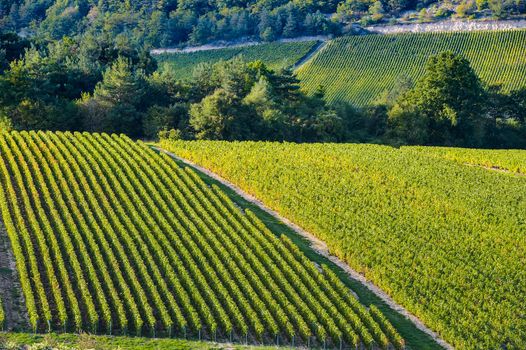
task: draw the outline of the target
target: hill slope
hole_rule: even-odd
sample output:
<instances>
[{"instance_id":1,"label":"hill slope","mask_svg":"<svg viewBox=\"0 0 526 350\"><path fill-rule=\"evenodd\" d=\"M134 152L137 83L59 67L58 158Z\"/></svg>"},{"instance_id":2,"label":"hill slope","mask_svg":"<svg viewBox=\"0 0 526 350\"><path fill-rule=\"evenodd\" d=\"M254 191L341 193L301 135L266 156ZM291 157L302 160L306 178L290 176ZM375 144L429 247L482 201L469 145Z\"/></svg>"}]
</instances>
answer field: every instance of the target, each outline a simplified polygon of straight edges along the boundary
<instances>
[{"instance_id":1,"label":"hill slope","mask_svg":"<svg viewBox=\"0 0 526 350\"><path fill-rule=\"evenodd\" d=\"M157 56L157 60L162 70L170 69L174 71L177 77L182 79L191 78L193 70L197 65L205 63L212 64L220 60L228 60L237 56L242 56L244 60L248 61L261 60L270 68L276 70L294 65L298 61L307 54L316 45L317 41L306 41L304 42L291 42L287 43L277 42L244 47L215 49L203 51L184 53L167 53Z\"/></svg>"},{"instance_id":2,"label":"hill slope","mask_svg":"<svg viewBox=\"0 0 526 350\"><path fill-rule=\"evenodd\" d=\"M526 345L526 322L524 318L526 285L523 273L526 260L526 244L524 239L526 204L524 196L526 178L462 164L439 157L436 149L405 147L401 149L374 145L289 144L242 142L162 142L161 146L223 176L327 243L332 252L356 270L361 272L458 349L523 349ZM485 155L490 159L498 159L490 155Z\"/></svg>"},{"instance_id":3,"label":"hill slope","mask_svg":"<svg viewBox=\"0 0 526 350\"><path fill-rule=\"evenodd\" d=\"M170 157L157 154L145 145L114 135L29 132L0 134L2 215L12 244L31 325L34 330L60 329L135 334L274 342L331 344L337 347L341 342L354 346L360 344L386 346L390 342L401 348L403 341L385 318L375 309L367 310L329 269L318 270L287 237L277 238L252 212L239 210L223 192L216 187L210 188L192 171L178 167Z\"/></svg>"},{"instance_id":4,"label":"hill slope","mask_svg":"<svg viewBox=\"0 0 526 350\"><path fill-rule=\"evenodd\" d=\"M298 75L307 91L315 91L319 85L324 85L329 100L334 101L343 100L362 106L373 103L383 92L392 88L399 77L406 75L416 81L424 72L425 64L428 57L442 51L449 50L463 54L469 61L484 83L502 85L505 91L526 87L526 30L514 30L512 31L474 32L403 34L353 36L340 38L332 41L310 61L298 69Z\"/></svg>"}]
</instances>

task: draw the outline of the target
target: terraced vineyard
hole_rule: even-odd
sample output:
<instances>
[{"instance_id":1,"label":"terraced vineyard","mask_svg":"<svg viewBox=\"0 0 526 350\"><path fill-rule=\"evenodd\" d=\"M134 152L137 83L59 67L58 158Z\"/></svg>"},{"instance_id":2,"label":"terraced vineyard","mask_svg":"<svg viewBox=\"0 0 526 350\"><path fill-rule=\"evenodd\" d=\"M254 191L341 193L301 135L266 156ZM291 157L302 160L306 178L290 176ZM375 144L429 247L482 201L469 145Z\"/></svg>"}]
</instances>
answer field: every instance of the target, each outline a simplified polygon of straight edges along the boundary
<instances>
[{"instance_id":1,"label":"terraced vineyard","mask_svg":"<svg viewBox=\"0 0 526 350\"><path fill-rule=\"evenodd\" d=\"M463 161L442 158L440 148L406 147L397 149L386 146L349 144L305 144L250 142L178 142L162 141L161 146L222 176L326 242L333 253L370 279L457 349L526 349L526 298L526 278L524 272L526 261L526 177L465 165ZM504 165L499 161L509 156L520 162L526 155L526 151L480 151L479 155ZM457 149L455 157L474 159L475 151Z\"/></svg>"},{"instance_id":2,"label":"terraced vineyard","mask_svg":"<svg viewBox=\"0 0 526 350\"><path fill-rule=\"evenodd\" d=\"M241 56L247 61L261 60L270 68L275 70L293 65L309 52L317 43L316 41L307 41L303 42L298 42L282 43L278 42L258 45L245 47L229 48L201 51L188 53L162 54L156 57L161 69L172 69L178 78L186 79L191 78L193 70L199 63L214 63L221 60L228 60L237 56Z\"/></svg>"},{"instance_id":3,"label":"terraced vineyard","mask_svg":"<svg viewBox=\"0 0 526 350\"><path fill-rule=\"evenodd\" d=\"M31 326L34 331L60 330L102 333L188 337L256 342L342 346L404 347L404 341L377 308L366 309L330 269L323 266L320 271L286 236L277 237L251 211L242 211L217 187L208 187L190 168L181 168L167 155L159 155L142 143L135 143L125 136L32 131L0 134L0 200L2 215L16 260Z\"/></svg>"},{"instance_id":4,"label":"terraced vineyard","mask_svg":"<svg viewBox=\"0 0 526 350\"><path fill-rule=\"evenodd\" d=\"M329 101L348 101L360 106L371 104L385 91L391 89L400 75L406 75L416 80L423 74L427 58L442 51L449 50L462 54L470 61L472 66L483 81L489 84L502 84L505 90L517 89L526 86L526 30L475 32L433 33L353 36L340 38L332 41L311 60L298 70L298 75L307 91L315 91L319 85L324 85Z\"/></svg>"}]
</instances>

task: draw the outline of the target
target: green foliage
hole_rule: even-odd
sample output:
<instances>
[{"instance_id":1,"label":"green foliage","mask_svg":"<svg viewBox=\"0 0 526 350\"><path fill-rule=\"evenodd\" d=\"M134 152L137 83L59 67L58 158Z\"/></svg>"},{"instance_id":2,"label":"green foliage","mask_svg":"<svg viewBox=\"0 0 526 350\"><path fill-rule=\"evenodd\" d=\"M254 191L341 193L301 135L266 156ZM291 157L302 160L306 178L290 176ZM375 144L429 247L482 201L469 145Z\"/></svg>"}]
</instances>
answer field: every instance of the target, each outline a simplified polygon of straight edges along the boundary
<instances>
[{"instance_id":1,"label":"green foliage","mask_svg":"<svg viewBox=\"0 0 526 350\"><path fill-rule=\"evenodd\" d=\"M122 349L131 350L156 350L160 349L183 350L247 350L251 349L266 350L273 350L276 346L264 346L231 344L225 344L210 342L191 340L160 338L155 339L142 337L95 335L83 333L79 334L57 333L52 333L44 335L39 334L19 333L4 333L0 335L0 347L4 350L118 350Z\"/></svg>"},{"instance_id":2,"label":"green foliage","mask_svg":"<svg viewBox=\"0 0 526 350\"><path fill-rule=\"evenodd\" d=\"M516 173L526 174L526 152L522 150L500 150L478 149L443 147L411 147L412 150L420 152L437 157L455 161L461 164L467 164L489 168L495 170L501 170Z\"/></svg>"},{"instance_id":3,"label":"green foliage","mask_svg":"<svg viewBox=\"0 0 526 350\"><path fill-rule=\"evenodd\" d=\"M191 106L189 122L195 132L196 139L234 140L290 140L302 142L317 141L341 141L348 137L346 119L349 115L340 113L348 110L332 108L325 103L322 89L312 96L307 96L299 90L299 82L290 71L274 72L270 70L260 61L246 63L239 59L221 62L211 66L201 66L196 76L194 96L204 96Z\"/></svg>"},{"instance_id":4,"label":"green foliage","mask_svg":"<svg viewBox=\"0 0 526 350\"><path fill-rule=\"evenodd\" d=\"M0 73L9 68L9 63L22 57L25 49L29 48L29 41L21 38L17 35L13 33L4 33L0 31Z\"/></svg>"},{"instance_id":5,"label":"green foliage","mask_svg":"<svg viewBox=\"0 0 526 350\"><path fill-rule=\"evenodd\" d=\"M200 141L162 143L163 147L214 172L260 199L267 205L327 243L331 252L380 287L457 349L521 349L525 347L524 331L526 323L521 311L525 309L526 280L523 275L523 263L526 202L524 192L526 177L465 165L469 163L513 169L523 169L525 151L488 151L418 147L391 148L386 146L349 144L307 144L247 142L240 143ZM373 317L381 323L381 319L372 308ZM389 327L381 326L388 335Z\"/></svg>"},{"instance_id":6,"label":"green foliage","mask_svg":"<svg viewBox=\"0 0 526 350\"><path fill-rule=\"evenodd\" d=\"M16 1L0 0L0 30L29 33L40 39L49 40L59 40L65 36L80 38L103 35L143 47L159 47L174 46L183 43L199 44L217 40L235 40L245 37L261 37L267 39L295 36L302 33L319 34L336 33L339 29L337 25L320 13L332 13L336 7L335 1L286 1L270 2L263 0L254 2L244 1L227 1L219 0L210 2L199 0L191 0L111 1L71 0L32 0Z\"/></svg>"},{"instance_id":7,"label":"green foliage","mask_svg":"<svg viewBox=\"0 0 526 350\"><path fill-rule=\"evenodd\" d=\"M141 133L140 125L142 116L139 112L143 111L146 104L146 82L142 71L135 69L127 59L119 58L112 66L107 69L103 75L102 81L97 84L94 91L93 96L84 96L80 104L86 119L90 123L85 125L86 130L95 131L121 132L131 135L137 135Z\"/></svg>"},{"instance_id":8,"label":"green foliage","mask_svg":"<svg viewBox=\"0 0 526 350\"><path fill-rule=\"evenodd\" d=\"M392 336L392 326L382 318L378 322L331 271L320 272L291 241L277 236L251 211L242 212L217 186L210 187L190 169L179 167L171 157L155 152L142 142L135 143L126 136L99 134L32 132L0 133L0 201L2 214L13 249L32 326L36 331L57 330L85 331L101 333L186 337L225 340L279 339L280 343L323 344L333 347L380 344L387 348L390 341L404 342ZM125 65L120 59L116 65Z\"/></svg>"},{"instance_id":9,"label":"green foliage","mask_svg":"<svg viewBox=\"0 0 526 350\"><path fill-rule=\"evenodd\" d=\"M416 82L425 72L425 64L430 56L449 50L462 55L469 60L474 70L485 84L501 85L504 92L520 89L526 85L526 49L523 44L526 40L526 30L511 30L509 31L438 33L354 36L340 38L329 42L323 50L298 70L298 76L306 90L312 93L321 85L326 89L326 94L329 101L343 101L350 102L358 106L365 106L374 102L385 91L391 90L402 73Z\"/></svg>"},{"instance_id":10,"label":"green foliage","mask_svg":"<svg viewBox=\"0 0 526 350\"><path fill-rule=\"evenodd\" d=\"M415 87L400 96L389 112L389 120L392 125L391 133L396 137L403 137L408 143L423 144L459 144L480 146L483 141L486 120L484 111L485 93L479 79L466 59L449 51L445 51L429 58L424 75L420 78Z\"/></svg>"}]
</instances>

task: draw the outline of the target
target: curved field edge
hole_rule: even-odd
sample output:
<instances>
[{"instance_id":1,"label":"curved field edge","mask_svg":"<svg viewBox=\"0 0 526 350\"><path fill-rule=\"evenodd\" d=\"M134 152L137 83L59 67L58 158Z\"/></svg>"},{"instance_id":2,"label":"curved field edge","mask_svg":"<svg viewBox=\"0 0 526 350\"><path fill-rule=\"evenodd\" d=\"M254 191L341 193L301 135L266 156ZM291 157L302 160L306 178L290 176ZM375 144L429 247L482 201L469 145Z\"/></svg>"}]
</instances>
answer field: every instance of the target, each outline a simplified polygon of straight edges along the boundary
<instances>
[{"instance_id":1,"label":"curved field edge","mask_svg":"<svg viewBox=\"0 0 526 350\"><path fill-rule=\"evenodd\" d=\"M199 167L192 166L188 160L182 161L178 156L174 159L180 167L191 167L208 185L216 185L225 193L240 207L244 209L248 209L254 213L278 236L283 234L292 240L308 259L320 265L326 265L352 290L362 304L368 307L374 305L379 308L382 312L399 332L406 342L408 349L420 349L425 350L444 349L430 335L421 330L410 320L392 308L383 300L360 281L351 277L348 273L332 260L327 257L320 254L312 245L311 241L297 232L289 226L264 210L258 205L246 199L229 186L223 182L213 178L199 169ZM161 145L155 144L151 144L152 148L158 151L166 152Z\"/></svg>"},{"instance_id":2,"label":"curved field edge","mask_svg":"<svg viewBox=\"0 0 526 350\"><path fill-rule=\"evenodd\" d=\"M44 335L38 334L18 333L8 332L6 333L0 333L0 349L15 350L34 346L38 349L47 349L51 350L55 348L64 349L86 349L109 350L119 349L120 350L157 350L161 349L180 350L239 350L248 349L267 350L279 348L275 346L249 346L234 344L217 343L179 339L132 337L120 336L110 336L66 333L66 334L49 333Z\"/></svg>"},{"instance_id":3,"label":"curved field edge","mask_svg":"<svg viewBox=\"0 0 526 350\"><path fill-rule=\"evenodd\" d=\"M419 317L448 341L463 349L488 348L499 342L520 350L526 327L520 311L524 302L520 296L525 284L520 282L523 269L519 267L525 256L517 244L522 240L520 235L525 202L520 189L526 185L521 178L421 155L409 158L406 151L384 146L350 145L304 145L310 152L301 152L301 145L285 144L245 143L245 148L239 143L181 142L162 146L219 174L260 198L274 209L331 242L333 252L375 281L397 301ZM392 209L390 213L374 219L376 206L362 205L368 192L374 198L386 198L400 209L408 207L414 211ZM355 218L357 222L336 220L324 227L316 226L327 217L322 215L323 209L312 211L313 199L319 208L329 208L329 217ZM342 200L347 194L354 207L348 208L350 215L345 215L341 207L328 202L327 198ZM343 178L315 175L327 168L350 174ZM339 187L337 196L321 194L337 185L357 180L356 186ZM349 152L352 168L347 167L335 158L345 150ZM415 295L432 295L427 304L415 304ZM506 257L506 264L496 264L486 258L494 255ZM378 227L380 221L392 215L394 224ZM346 237L348 247L363 246L363 249L345 249L338 243ZM431 311L442 299L447 312ZM336 147L345 147L341 152L322 152ZM481 328L482 322L495 325L492 329ZM392 265L402 256L408 263ZM377 274L371 266L376 266L385 273ZM369 228L374 228L370 235L360 234ZM289 166L296 167L297 173L286 171ZM314 192L301 191L312 184ZM489 277L499 274L499 284ZM375 191L360 191L369 188L377 183ZM364 216L365 221L356 216L355 209ZM303 201L308 209L302 211L299 206ZM512 288L515 292L505 293L502 288ZM479 274L464 274L475 269ZM348 230L351 236L346 236L341 229ZM444 260L451 261L450 265L441 264ZM307 159L320 159L310 164ZM437 246L437 237L444 243ZM352 260L353 254L362 260ZM386 251L376 247L389 247ZM390 241L397 244L382 244ZM375 254L366 254L374 249Z\"/></svg>"}]
</instances>

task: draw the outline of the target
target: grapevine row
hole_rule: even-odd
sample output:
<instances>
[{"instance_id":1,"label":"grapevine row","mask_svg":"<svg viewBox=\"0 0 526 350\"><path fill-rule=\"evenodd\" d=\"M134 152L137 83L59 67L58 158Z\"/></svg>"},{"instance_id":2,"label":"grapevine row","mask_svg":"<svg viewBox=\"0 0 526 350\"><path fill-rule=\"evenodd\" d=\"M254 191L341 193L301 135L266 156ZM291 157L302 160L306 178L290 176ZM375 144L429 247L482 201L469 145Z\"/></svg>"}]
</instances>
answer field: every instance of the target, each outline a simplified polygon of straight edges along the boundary
<instances>
[{"instance_id":1,"label":"grapevine row","mask_svg":"<svg viewBox=\"0 0 526 350\"><path fill-rule=\"evenodd\" d=\"M372 281L458 349L493 348L504 346L511 349L524 349L526 322L519 310L526 310L526 280L523 273L526 200L524 196L525 177L509 173L522 170L523 151L464 150L427 147L403 147L399 149L377 145L246 143L162 141L160 146L213 171L245 190L327 243L331 252ZM317 281L309 291L324 310L330 310L330 304L336 305L338 312L330 312L341 333L352 335L341 326L344 319L362 343L390 344L397 348L405 347L404 340L377 308L364 309L335 274L322 265L323 278L292 242L283 236L277 245L274 235L253 214L239 215L237 207L225 205L232 215L223 215L226 221L234 220L231 224L250 250L251 241L243 236L245 231L261 233L254 236L269 254L279 267L284 277L297 292L311 281ZM225 196L214 188L208 189L201 184L202 192L215 191L220 198ZM315 314L330 333L329 324L323 324L323 312ZM288 264L296 276L288 275ZM493 167L508 171L494 171Z\"/></svg>"},{"instance_id":2,"label":"grapevine row","mask_svg":"<svg viewBox=\"0 0 526 350\"><path fill-rule=\"evenodd\" d=\"M385 348L404 344L393 326L378 312L371 313L341 284L327 273L321 272L289 241L277 238L253 213L240 211L218 187L209 187L193 171L179 167L169 156L157 154L146 145L123 136L85 133L26 131L0 134L0 194L2 215L16 260L31 325L34 331L87 331L96 333L139 334L300 345L313 345L354 348L358 346Z\"/></svg>"},{"instance_id":3,"label":"grapevine row","mask_svg":"<svg viewBox=\"0 0 526 350\"><path fill-rule=\"evenodd\" d=\"M322 85L326 90L329 101L345 100L359 106L371 104L378 100L384 92L393 88L397 79L404 75L415 81L423 74L427 58L442 51L450 50L463 55L469 60L475 71L486 84L501 84L505 91L515 90L526 86L526 30L511 30L507 31L436 33L416 33L381 35L351 36L333 40L310 61L299 69L298 74L305 89L312 92Z\"/></svg>"}]
</instances>

